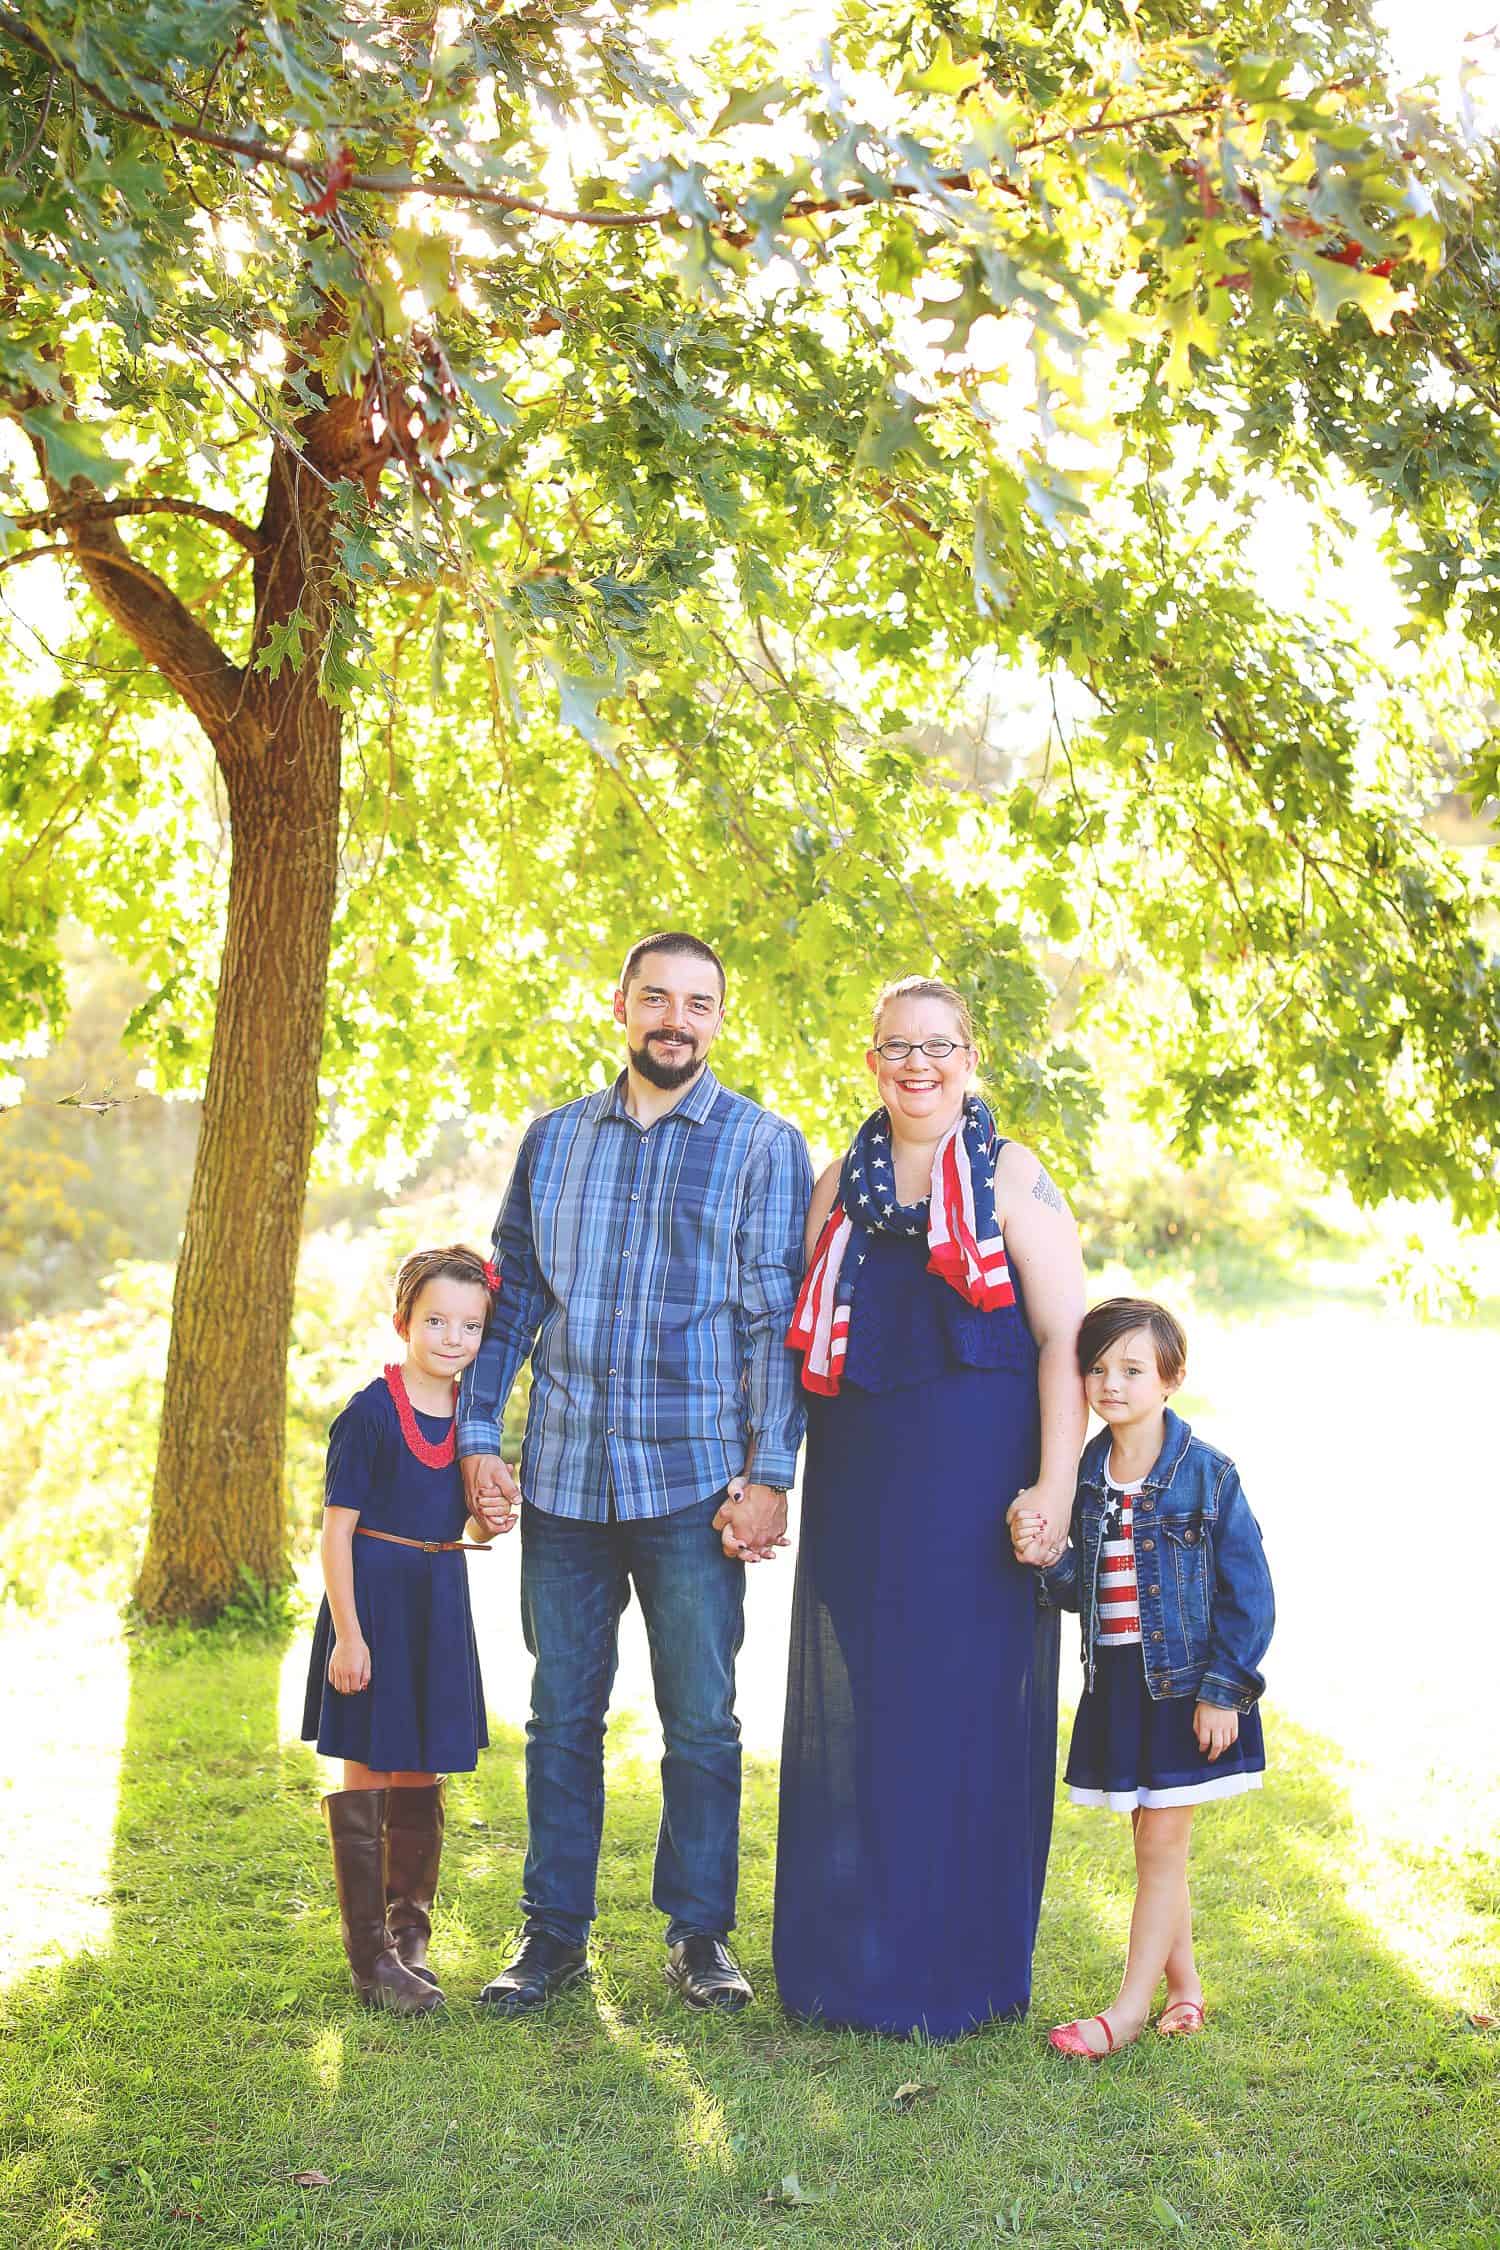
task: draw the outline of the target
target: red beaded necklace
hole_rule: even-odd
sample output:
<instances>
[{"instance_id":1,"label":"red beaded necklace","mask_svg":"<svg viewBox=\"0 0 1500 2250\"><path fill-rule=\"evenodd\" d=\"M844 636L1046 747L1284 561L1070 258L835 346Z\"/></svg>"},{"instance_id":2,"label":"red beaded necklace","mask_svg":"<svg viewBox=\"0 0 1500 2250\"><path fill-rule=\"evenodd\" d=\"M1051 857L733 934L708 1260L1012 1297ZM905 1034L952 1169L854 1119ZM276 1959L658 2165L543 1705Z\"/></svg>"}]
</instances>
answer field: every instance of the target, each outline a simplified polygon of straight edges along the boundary
<instances>
[{"instance_id":1,"label":"red beaded necklace","mask_svg":"<svg viewBox=\"0 0 1500 2250\"><path fill-rule=\"evenodd\" d=\"M384 1369L384 1377L396 1409L407 1448L421 1463L432 1468L442 1468L452 1464L456 1457L456 1423L451 1421L445 1438L436 1444L427 1441L420 1432L399 1364L389 1364Z\"/></svg>"}]
</instances>

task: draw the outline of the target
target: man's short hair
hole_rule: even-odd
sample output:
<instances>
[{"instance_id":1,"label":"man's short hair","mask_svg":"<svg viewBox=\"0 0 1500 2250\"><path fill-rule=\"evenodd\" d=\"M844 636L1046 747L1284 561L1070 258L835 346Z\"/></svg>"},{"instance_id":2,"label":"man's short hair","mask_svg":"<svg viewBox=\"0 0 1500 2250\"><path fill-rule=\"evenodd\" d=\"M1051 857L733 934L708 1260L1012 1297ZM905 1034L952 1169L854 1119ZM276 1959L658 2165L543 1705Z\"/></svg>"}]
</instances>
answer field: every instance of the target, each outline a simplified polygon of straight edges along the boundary
<instances>
[{"instance_id":1,"label":"man's short hair","mask_svg":"<svg viewBox=\"0 0 1500 2250\"><path fill-rule=\"evenodd\" d=\"M1095 1305L1085 1315L1078 1334L1077 1351L1079 1370L1085 1375L1103 1353L1121 1337L1140 1329L1151 1334L1159 1376L1164 1385L1180 1386L1186 1374L1187 1347L1184 1331L1174 1316L1155 1300L1118 1296Z\"/></svg>"},{"instance_id":2,"label":"man's short hair","mask_svg":"<svg viewBox=\"0 0 1500 2250\"><path fill-rule=\"evenodd\" d=\"M689 933L680 931L663 931L650 936L633 945L627 955L620 975L620 990L627 993L644 957L654 952L691 957L710 964L716 972L722 1005L726 995L727 983L723 963L715 951L702 940Z\"/></svg>"}]
</instances>

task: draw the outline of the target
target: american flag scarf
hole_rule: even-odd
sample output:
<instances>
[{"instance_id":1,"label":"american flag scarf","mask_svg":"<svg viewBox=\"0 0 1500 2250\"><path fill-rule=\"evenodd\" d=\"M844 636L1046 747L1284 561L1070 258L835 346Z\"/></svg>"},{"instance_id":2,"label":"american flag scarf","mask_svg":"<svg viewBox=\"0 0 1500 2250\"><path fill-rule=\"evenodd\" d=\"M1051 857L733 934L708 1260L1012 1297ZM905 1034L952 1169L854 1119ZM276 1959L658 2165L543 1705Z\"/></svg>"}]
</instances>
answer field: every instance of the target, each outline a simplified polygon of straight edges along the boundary
<instances>
[{"instance_id":1,"label":"american flag scarf","mask_svg":"<svg viewBox=\"0 0 1500 2250\"><path fill-rule=\"evenodd\" d=\"M993 1166L1001 1142L986 1104L967 1095L961 1113L935 1149L927 1210L896 1203L889 1117L881 1107L861 1126L844 1159L837 1200L814 1247L785 1341L804 1355L803 1387L819 1395L837 1395L841 1381L858 1276L874 1232L927 1236L929 1267L974 1306L988 1310L1016 1303L995 1211Z\"/></svg>"}]
</instances>

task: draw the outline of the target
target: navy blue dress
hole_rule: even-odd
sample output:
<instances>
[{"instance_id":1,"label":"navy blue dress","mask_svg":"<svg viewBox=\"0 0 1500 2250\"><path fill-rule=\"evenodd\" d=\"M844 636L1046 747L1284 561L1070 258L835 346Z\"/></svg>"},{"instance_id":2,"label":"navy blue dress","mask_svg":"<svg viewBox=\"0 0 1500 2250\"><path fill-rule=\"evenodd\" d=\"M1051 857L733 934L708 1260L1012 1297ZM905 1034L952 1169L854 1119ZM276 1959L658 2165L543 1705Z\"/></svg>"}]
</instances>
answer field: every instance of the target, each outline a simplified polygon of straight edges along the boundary
<instances>
[{"instance_id":1,"label":"navy blue dress","mask_svg":"<svg viewBox=\"0 0 1500 2250\"><path fill-rule=\"evenodd\" d=\"M466 1557L462 1552L430 1553L357 1536L352 1541L355 1607L371 1660L370 1684L355 1694L338 1693L326 1677L335 1637L326 1595L317 1618L308 1676L302 1734L327 1756L360 1762L378 1771L437 1772L471 1771L488 1739L477 1650L470 1607ZM382 1378L356 1394L331 1426L325 1482L325 1505L358 1509L361 1525L414 1539L453 1540L462 1536L466 1515L457 1463L436 1470L419 1462L404 1442L393 1398ZM431 1444L441 1443L449 1420L416 1411L418 1431Z\"/></svg>"},{"instance_id":2,"label":"navy blue dress","mask_svg":"<svg viewBox=\"0 0 1500 2250\"><path fill-rule=\"evenodd\" d=\"M1013 1497L1038 1470L1037 1354L1021 1306L979 1312L926 1268L926 1239L877 1234L859 1279L840 1394L811 1400L781 1778L774 1942L775 1974L787 2009L834 2024L943 2039L1025 2011L1051 1827L1056 1758L1058 1619L1038 1606L1036 1573L1016 1563L1003 1517Z\"/></svg>"}]
</instances>

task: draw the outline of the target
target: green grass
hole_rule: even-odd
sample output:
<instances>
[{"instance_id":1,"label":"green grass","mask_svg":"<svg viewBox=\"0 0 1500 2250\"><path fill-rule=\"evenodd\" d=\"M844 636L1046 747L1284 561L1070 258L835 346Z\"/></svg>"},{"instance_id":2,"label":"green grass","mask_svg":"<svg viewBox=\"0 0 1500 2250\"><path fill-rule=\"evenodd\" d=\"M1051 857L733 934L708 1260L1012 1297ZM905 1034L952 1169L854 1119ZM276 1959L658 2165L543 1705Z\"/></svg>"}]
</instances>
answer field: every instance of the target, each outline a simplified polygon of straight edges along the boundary
<instances>
[{"instance_id":1,"label":"green grass","mask_svg":"<svg viewBox=\"0 0 1500 2250\"><path fill-rule=\"evenodd\" d=\"M407 2250L821 2243L926 2250L981 2243L1464 2246L1500 2244L1496 2044L1412 1971L1429 1909L1465 1990L1500 1991L1500 1862L1489 1848L1380 1850L1352 1824L1328 1754L1275 1718L1276 1770L1262 1796L1218 1807L1201 1821L1194 1874L1211 2035L1142 2045L1096 2071L1053 2057L1038 2027L1109 1996L1130 1897L1123 1822L1062 1810L1038 1959L1035 2019L945 2048L890 2044L795 2026L778 2011L768 1963L775 1774L762 1764L748 1774L741 1941L761 1998L749 2015L724 2024L685 2016L661 1984L659 1924L646 1903L656 1818L655 1774L625 1752L612 1765L595 1984L533 2024L496 2025L468 2001L505 1953L525 1834L518 1737L505 1730L475 1776L455 1783L435 1957L452 1999L444 2017L410 2025L356 2010L342 1968L311 1753L278 1736L278 1649L265 1642L205 1639L133 1660L110 1878L111 1922L95 1950L25 1972L0 2001L0 2240L19 2245L355 2245ZM1394 1903L1385 1940L1350 1902L1385 1883ZM891 2098L911 2078L932 2089L906 2111ZM296 2187L300 2170L326 2173L330 2186Z\"/></svg>"}]
</instances>

